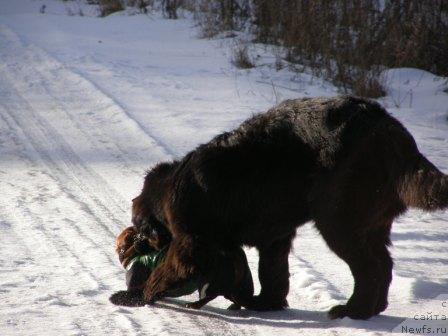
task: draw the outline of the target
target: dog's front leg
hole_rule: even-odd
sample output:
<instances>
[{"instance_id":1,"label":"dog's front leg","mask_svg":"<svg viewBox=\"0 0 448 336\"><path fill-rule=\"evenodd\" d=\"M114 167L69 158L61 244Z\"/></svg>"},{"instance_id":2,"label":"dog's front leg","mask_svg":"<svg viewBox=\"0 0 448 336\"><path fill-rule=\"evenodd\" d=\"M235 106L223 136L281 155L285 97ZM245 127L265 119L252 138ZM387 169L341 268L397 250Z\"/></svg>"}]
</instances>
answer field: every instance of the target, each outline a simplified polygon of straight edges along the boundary
<instances>
[{"instance_id":1,"label":"dog's front leg","mask_svg":"<svg viewBox=\"0 0 448 336\"><path fill-rule=\"evenodd\" d=\"M196 272L196 264L193 257L194 251L193 244L190 243L191 239L188 237L184 237L183 239L173 240L170 245L165 259L162 264L155 269L146 283L144 290L144 298L146 302L153 303L165 296L166 292L170 290L175 289L181 284L195 276Z\"/></svg>"},{"instance_id":2,"label":"dog's front leg","mask_svg":"<svg viewBox=\"0 0 448 336\"><path fill-rule=\"evenodd\" d=\"M163 264L156 268L147 281L143 293L144 299L146 303L152 304L164 297L167 290L171 288L174 284L176 282L172 280L174 279L172 272L168 269L168 265Z\"/></svg>"}]
</instances>

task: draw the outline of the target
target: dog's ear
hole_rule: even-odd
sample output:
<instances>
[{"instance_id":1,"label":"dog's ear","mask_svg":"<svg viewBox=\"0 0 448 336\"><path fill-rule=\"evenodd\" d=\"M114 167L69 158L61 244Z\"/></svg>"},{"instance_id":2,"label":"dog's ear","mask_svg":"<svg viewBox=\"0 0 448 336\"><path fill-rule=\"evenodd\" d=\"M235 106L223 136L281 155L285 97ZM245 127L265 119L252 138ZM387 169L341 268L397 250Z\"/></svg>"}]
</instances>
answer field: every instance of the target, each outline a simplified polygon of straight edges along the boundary
<instances>
[{"instance_id":1,"label":"dog's ear","mask_svg":"<svg viewBox=\"0 0 448 336\"><path fill-rule=\"evenodd\" d=\"M123 248L126 248L132 245L133 240L137 232L135 228L131 226L132 227L128 227L125 229L117 236L116 241L116 249L117 251Z\"/></svg>"},{"instance_id":2,"label":"dog's ear","mask_svg":"<svg viewBox=\"0 0 448 336\"><path fill-rule=\"evenodd\" d=\"M116 251L119 257L119 259L123 266L125 267L130 258L136 253L133 247L134 241L137 234L137 230L132 226L125 229L117 236L116 241Z\"/></svg>"},{"instance_id":3,"label":"dog's ear","mask_svg":"<svg viewBox=\"0 0 448 336\"><path fill-rule=\"evenodd\" d=\"M145 220L144 215L142 209L143 202L142 195L140 195L132 199L132 217L131 219L133 224L136 228L140 228L144 220Z\"/></svg>"}]
</instances>

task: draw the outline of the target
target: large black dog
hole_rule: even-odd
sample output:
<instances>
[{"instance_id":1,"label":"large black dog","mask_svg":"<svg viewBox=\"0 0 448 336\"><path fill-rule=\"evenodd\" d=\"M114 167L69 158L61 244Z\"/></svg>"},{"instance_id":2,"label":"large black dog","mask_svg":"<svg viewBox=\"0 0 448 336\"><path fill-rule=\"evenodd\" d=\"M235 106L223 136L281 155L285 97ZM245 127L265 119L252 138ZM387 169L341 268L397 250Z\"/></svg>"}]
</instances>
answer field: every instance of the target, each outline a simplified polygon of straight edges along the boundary
<instances>
[{"instance_id":1,"label":"large black dog","mask_svg":"<svg viewBox=\"0 0 448 336\"><path fill-rule=\"evenodd\" d=\"M312 220L330 248L349 265L355 280L354 291L347 304L333 307L329 313L332 318L347 316L358 319L365 319L386 310L393 263L388 250L390 229L394 219L409 207L418 207L429 211L448 207L448 178L443 174L420 153L412 136L400 123L374 102L354 97L345 97L288 100L265 113L250 118L235 130L221 134L206 144L200 146L178 161L158 165L147 174L142 192L133 202L133 222L137 228L144 224L165 225L173 236L165 263L154 271L145 288L145 298L149 303L159 299L167 289L179 282L197 275L207 276L216 265L210 262L221 246L255 246L259 251L259 278L262 291L248 304L248 308L261 310L280 309L287 306L286 296L289 290L288 256L296 228L306 222Z\"/></svg>"}]
</instances>

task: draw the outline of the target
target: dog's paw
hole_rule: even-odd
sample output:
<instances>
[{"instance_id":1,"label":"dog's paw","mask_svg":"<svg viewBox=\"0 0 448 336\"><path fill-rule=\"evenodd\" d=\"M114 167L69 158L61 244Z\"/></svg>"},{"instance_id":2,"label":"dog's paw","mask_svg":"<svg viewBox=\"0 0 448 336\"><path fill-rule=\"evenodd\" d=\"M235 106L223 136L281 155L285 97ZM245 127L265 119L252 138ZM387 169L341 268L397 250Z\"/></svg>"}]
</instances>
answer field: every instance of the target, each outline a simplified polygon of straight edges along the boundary
<instances>
[{"instance_id":1,"label":"dog's paw","mask_svg":"<svg viewBox=\"0 0 448 336\"><path fill-rule=\"evenodd\" d=\"M347 305L339 305L332 307L328 313L329 318L332 319L336 319L341 318L348 317L352 319L362 320L366 320L375 315L374 313L370 311L366 311L366 309L358 308L358 309L351 307Z\"/></svg>"},{"instance_id":2,"label":"dog's paw","mask_svg":"<svg viewBox=\"0 0 448 336\"><path fill-rule=\"evenodd\" d=\"M282 310L288 307L288 303L286 299L280 300L276 302L265 298L261 296L255 296L251 299L253 300L248 304L246 308L257 311L273 311Z\"/></svg>"},{"instance_id":3,"label":"dog's paw","mask_svg":"<svg viewBox=\"0 0 448 336\"><path fill-rule=\"evenodd\" d=\"M143 300L143 296L141 292L123 291L118 291L110 296L109 301L115 305L121 306L132 307L140 307L145 305L145 301Z\"/></svg>"},{"instance_id":4,"label":"dog's paw","mask_svg":"<svg viewBox=\"0 0 448 336\"><path fill-rule=\"evenodd\" d=\"M227 307L227 310L231 310L234 311L239 310L241 309L241 305L234 303L233 303Z\"/></svg>"},{"instance_id":5,"label":"dog's paw","mask_svg":"<svg viewBox=\"0 0 448 336\"><path fill-rule=\"evenodd\" d=\"M203 304L198 301L194 302L190 302L185 304L185 306L186 308L198 310L202 308Z\"/></svg>"},{"instance_id":6,"label":"dog's paw","mask_svg":"<svg viewBox=\"0 0 448 336\"><path fill-rule=\"evenodd\" d=\"M346 307L345 305L339 305L332 307L328 313L329 318L333 320L334 319L343 318L347 316Z\"/></svg>"},{"instance_id":7,"label":"dog's paw","mask_svg":"<svg viewBox=\"0 0 448 336\"><path fill-rule=\"evenodd\" d=\"M376 307L375 310L375 315L377 315L386 310L388 306L388 303L387 299L385 299L380 302L378 302Z\"/></svg>"},{"instance_id":8,"label":"dog's paw","mask_svg":"<svg viewBox=\"0 0 448 336\"><path fill-rule=\"evenodd\" d=\"M197 304L197 302L189 302L185 304L185 308L192 309L201 309L202 306Z\"/></svg>"}]
</instances>

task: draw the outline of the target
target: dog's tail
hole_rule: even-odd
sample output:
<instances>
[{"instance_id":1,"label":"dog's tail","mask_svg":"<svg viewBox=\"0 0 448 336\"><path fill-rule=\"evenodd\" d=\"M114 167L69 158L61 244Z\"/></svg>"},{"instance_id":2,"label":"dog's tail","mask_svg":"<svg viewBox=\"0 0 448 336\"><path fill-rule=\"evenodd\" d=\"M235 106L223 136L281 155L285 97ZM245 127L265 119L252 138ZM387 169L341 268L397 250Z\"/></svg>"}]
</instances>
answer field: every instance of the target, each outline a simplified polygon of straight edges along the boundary
<instances>
[{"instance_id":1,"label":"dog's tail","mask_svg":"<svg viewBox=\"0 0 448 336\"><path fill-rule=\"evenodd\" d=\"M399 188L399 193L402 200L408 207L420 208L424 210L431 211L447 208L448 206L448 175L444 174L439 170L425 157L421 154L419 154L411 167L401 181Z\"/></svg>"}]
</instances>

